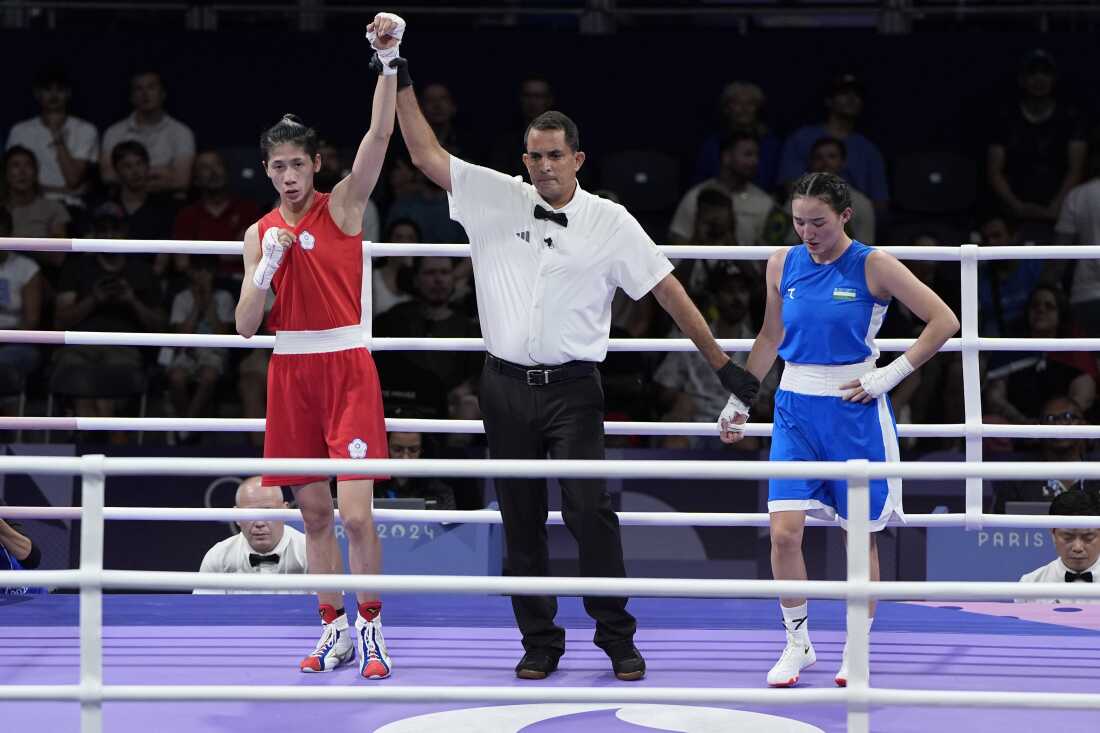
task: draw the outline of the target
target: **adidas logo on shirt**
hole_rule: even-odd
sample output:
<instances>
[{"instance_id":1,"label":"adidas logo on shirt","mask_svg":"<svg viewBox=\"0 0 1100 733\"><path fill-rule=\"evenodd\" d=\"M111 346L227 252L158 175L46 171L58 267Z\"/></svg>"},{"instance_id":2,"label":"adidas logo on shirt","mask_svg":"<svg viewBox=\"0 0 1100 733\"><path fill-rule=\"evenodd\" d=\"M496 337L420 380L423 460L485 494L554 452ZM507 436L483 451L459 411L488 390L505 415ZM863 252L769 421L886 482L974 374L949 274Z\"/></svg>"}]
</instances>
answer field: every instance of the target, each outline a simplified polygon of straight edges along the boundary
<instances>
[{"instance_id":1,"label":"adidas logo on shirt","mask_svg":"<svg viewBox=\"0 0 1100 733\"><path fill-rule=\"evenodd\" d=\"M530 234L529 229L528 231L518 232L514 235L518 238L526 242L530 242Z\"/></svg>"}]
</instances>

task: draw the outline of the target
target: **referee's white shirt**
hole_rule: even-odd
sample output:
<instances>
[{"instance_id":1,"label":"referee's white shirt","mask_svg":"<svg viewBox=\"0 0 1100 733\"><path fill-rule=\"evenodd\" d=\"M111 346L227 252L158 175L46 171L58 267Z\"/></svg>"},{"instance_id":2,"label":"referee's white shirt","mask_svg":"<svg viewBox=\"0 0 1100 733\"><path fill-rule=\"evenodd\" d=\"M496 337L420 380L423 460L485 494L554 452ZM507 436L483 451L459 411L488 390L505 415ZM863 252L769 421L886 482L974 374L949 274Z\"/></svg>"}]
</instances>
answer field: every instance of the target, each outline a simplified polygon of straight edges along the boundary
<instances>
[{"instance_id":1,"label":"referee's white shirt","mask_svg":"<svg viewBox=\"0 0 1100 733\"><path fill-rule=\"evenodd\" d=\"M1052 583L1065 583L1065 575L1069 570L1062 561L1060 557L1052 562L1022 576L1019 582ZM1095 585L1100 583L1100 560L1087 570L1095 576L1093 585L1079 581L1075 583L1067 584L1067 595L1072 595L1071 588L1076 587L1100 587ZM1016 599L1016 602L1045 602L1078 604L1083 603L1096 603L1096 599L1083 599L1061 598L1059 599Z\"/></svg>"},{"instance_id":2,"label":"referee's white shirt","mask_svg":"<svg viewBox=\"0 0 1100 733\"><path fill-rule=\"evenodd\" d=\"M238 533L212 546L205 554L199 572L262 574L307 574L306 547L304 534L291 526L285 525L282 539L268 554L278 554L279 558L277 563L263 563L253 567L249 560L249 555L255 552L248 543L243 533ZM248 594L271 593L288 594L305 593L306 591L195 589L194 594Z\"/></svg>"},{"instance_id":3,"label":"referee's white shirt","mask_svg":"<svg viewBox=\"0 0 1100 733\"><path fill-rule=\"evenodd\" d=\"M451 157L451 192L449 196L451 218L462 224L470 240L480 323L487 351L501 359L525 365L555 365L574 360L602 362L607 352L613 295L620 286L632 299L638 300L674 269L671 263L623 206L585 192L578 185L571 201L557 211L568 215L568 227L533 217L535 205L551 208L528 182Z\"/></svg>"}]
</instances>

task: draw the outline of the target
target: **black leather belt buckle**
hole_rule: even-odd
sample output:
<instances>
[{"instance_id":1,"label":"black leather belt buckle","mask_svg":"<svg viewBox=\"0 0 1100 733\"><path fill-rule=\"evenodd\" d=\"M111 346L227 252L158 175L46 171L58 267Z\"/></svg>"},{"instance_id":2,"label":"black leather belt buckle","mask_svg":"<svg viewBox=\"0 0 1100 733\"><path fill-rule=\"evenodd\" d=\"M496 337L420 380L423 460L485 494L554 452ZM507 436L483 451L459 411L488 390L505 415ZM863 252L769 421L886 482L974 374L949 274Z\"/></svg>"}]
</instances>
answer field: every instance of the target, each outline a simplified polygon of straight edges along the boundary
<instances>
[{"instance_id":1,"label":"black leather belt buckle","mask_svg":"<svg viewBox=\"0 0 1100 733\"><path fill-rule=\"evenodd\" d=\"M526 384L529 386L547 386L550 382L550 378L551 370L528 369L526 372Z\"/></svg>"}]
</instances>

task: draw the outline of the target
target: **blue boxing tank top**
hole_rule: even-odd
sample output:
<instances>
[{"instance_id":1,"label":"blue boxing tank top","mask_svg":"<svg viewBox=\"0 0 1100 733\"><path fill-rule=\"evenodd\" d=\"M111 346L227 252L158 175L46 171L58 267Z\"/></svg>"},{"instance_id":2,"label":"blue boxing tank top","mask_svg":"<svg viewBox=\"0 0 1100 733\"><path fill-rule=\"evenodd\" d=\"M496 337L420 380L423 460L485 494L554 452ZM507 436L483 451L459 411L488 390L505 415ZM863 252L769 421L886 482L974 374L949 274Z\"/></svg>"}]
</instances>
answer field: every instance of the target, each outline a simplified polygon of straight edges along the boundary
<instances>
[{"instance_id":1,"label":"blue boxing tank top","mask_svg":"<svg viewBox=\"0 0 1100 733\"><path fill-rule=\"evenodd\" d=\"M859 363L879 357L874 339L884 320L889 302L876 299L868 289L865 273L866 258L874 249L855 240L836 261L828 264L815 263L804 244L793 247L787 252L779 288L783 298L782 317L785 331L783 340L777 354L787 362L799 364L839 365Z\"/></svg>"}]
</instances>

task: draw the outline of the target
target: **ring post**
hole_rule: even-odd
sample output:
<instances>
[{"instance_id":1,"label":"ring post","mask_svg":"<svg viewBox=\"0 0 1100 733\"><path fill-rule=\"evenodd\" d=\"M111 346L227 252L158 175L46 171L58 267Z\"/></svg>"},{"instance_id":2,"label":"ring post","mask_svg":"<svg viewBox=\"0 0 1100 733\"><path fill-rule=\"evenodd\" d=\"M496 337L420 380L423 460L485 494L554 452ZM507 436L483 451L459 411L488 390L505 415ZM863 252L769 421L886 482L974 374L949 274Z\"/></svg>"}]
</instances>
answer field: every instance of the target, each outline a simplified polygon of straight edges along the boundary
<instances>
[{"instance_id":1,"label":"ring post","mask_svg":"<svg viewBox=\"0 0 1100 733\"><path fill-rule=\"evenodd\" d=\"M81 499L82 503L81 524L80 571L87 576L81 581L79 625L80 643L81 733L101 733L103 693L102 651L103 624L102 619L102 589L99 584L103 565L104 529L104 488L105 482L103 469L104 455L88 455L81 458Z\"/></svg>"},{"instance_id":2,"label":"ring post","mask_svg":"<svg viewBox=\"0 0 1100 733\"><path fill-rule=\"evenodd\" d=\"M866 459L849 460L848 497L847 578L850 585L854 584L861 590L848 596L846 620L849 663L847 686L847 729L849 733L869 733L869 712L867 704L869 681L869 637L868 633L869 598L864 591L869 583L870 541L869 463Z\"/></svg>"}]
</instances>

